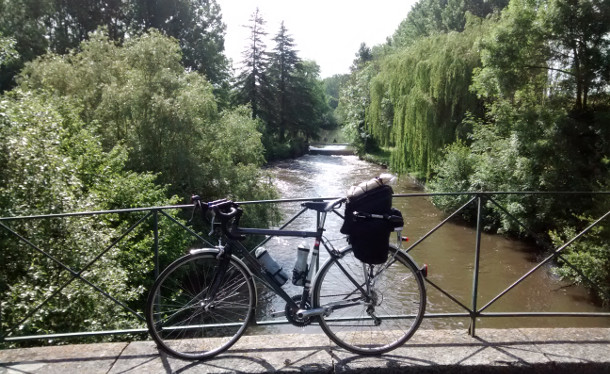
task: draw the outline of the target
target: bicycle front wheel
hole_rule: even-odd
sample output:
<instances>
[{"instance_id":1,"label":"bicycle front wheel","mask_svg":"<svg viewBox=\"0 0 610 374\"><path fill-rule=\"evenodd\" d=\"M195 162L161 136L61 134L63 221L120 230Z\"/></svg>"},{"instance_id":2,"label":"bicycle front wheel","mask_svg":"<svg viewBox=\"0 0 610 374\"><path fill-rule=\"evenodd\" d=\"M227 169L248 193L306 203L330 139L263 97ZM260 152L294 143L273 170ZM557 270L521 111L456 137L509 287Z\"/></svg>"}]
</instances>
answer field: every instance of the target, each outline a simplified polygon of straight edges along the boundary
<instances>
[{"instance_id":1,"label":"bicycle front wheel","mask_svg":"<svg viewBox=\"0 0 610 374\"><path fill-rule=\"evenodd\" d=\"M218 251L209 251L183 257L170 264L160 275L153 285L148 298L146 310L147 321L150 333L161 349L175 356L186 359L205 359L220 353L235 343L244 332L253 314L255 303L255 291L251 276L241 263L231 259L223 275L219 278L218 271L220 262L217 258ZM216 276L219 280L217 292L213 295L208 292Z\"/></svg>"},{"instance_id":2,"label":"bicycle front wheel","mask_svg":"<svg viewBox=\"0 0 610 374\"><path fill-rule=\"evenodd\" d=\"M405 254L391 246L387 263L379 265L364 264L354 256L352 249L348 247L337 260L330 260L324 265L315 281L313 296L314 308L327 308L328 314L320 316L319 322L324 332L338 345L355 353L369 355L382 354L398 347L408 340L418 328L424 315L426 298L423 277L412 260Z\"/></svg>"}]
</instances>

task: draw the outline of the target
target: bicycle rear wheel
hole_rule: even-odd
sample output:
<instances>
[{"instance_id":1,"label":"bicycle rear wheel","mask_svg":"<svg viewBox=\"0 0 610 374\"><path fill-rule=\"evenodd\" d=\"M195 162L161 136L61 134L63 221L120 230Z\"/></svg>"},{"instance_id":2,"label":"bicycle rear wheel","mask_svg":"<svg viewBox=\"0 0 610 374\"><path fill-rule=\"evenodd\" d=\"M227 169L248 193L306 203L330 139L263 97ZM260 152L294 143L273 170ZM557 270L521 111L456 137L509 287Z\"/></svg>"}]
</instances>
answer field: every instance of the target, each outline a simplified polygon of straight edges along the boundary
<instances>
[{"instance_id":1,"label":"bicycle rear wheel","mask_svg":"<svg viewBox=\"0 0 610 374\"><path fill-rule=\"evenodd\" d=\"M379 265L367 265L355 258L352 249L349 247L341 253L339 260L330 260L324 265L315 281L313 296L314 309L327 306L331 310L330 314L320 316L319 323L325 333L338 345L355 353L369 355L382 354L398 347L408 340L418 328L424 315L426 298L423 276L411 259L406 255L391 246L387 263ZM354 281L362 288L355 286Z\"/></svg>"},{"instance_id":2,"label":"bicycle rear wheel","mask_svg":"<svg viewBox=\"0 0 610 374\"><path fill-rule=\"evenodd\" d=\"M146 310L147 323L151 335L161 349L175 356L186 359L205 359L220 353L235 343L244 332L253 314L255 303L255 293L253 281L249 273L242 264L232 259L228 263L226 271L219 281L219 286L215 295L209 295L208 291L213 283L220 262L217 258L218 251L208 251L183 257L173 262L162 272L153 285L148 298Z\"/></svg>"}]
</instances>

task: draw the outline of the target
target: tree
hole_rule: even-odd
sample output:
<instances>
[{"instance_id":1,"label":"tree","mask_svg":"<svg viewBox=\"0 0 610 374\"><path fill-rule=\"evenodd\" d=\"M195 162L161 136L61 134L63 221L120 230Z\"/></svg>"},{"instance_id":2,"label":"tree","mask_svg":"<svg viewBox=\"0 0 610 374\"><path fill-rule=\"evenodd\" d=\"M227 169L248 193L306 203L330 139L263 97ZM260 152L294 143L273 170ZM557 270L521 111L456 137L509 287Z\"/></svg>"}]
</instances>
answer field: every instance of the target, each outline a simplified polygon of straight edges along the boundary
<instances>
[{"instance_id":1,"label":"tree","mask_svg":"<svg viewBox=\"0 0 610 374\"><path fill-rule=\"evenodd\" d=\"M301 62L294 47L294 42L292 38L288 33L282 21L278 34L274 37L275 47L269 58L269 66L267 74L273 88L274 95L274 100L270 103L270 108L266 111L268 114L268 125L274 130L278 130L278 141L283 143L285 139L286 130L296 132L296 122L299 118L294 114L299 102L302 106L308 104L297 101L297 93L299 89L296 74L298 67Z\"/></svg>"},{"instance_id":2,"label":"tree","mask_svg":"<svg viewBox=\"0 0 610 374\"><path fill-rule=\"evenodd\" d=\"M372 64L368 64L364 67L356 70L351 73L348 81L342 89L341 94L336 112L339 122L342 123L344 131L352 144L356 149L359 154L373 150L377 147L376 141L366 129L366 114L370 100L370 88L369 84L372 78L377 72Z\"/></svg>"},{"instance_id":3,"label":"tree","mask_svg":"<svg viewBox=\"0 0 610 374\"><path fill-rule=\"evenodd\" d=\"M395 47L402 48L410 45L420 38L453 31L461 32L465 29L467 22L466 14L469 13L479 18L483 18L506 7L508 0L421 0L414 4L407 16L400 24L398 28L392 37L391 44Z\"/></svg>"},{"instance_id":4,"label":"tree","mask_svg":"<svg viewBox=\"0 0 610 374\"><path fill-rule=\"evenodd\" d=\"M0 32L6 37L12 38L15 42L15 49L21 58L10 61L10 63L0 67L0 92L13 87L15 83L13 79L26 62L46 52L48 42L45 37L45 30L44 23L39 20L51 11L49 1L22 0L2 0L0 3Z\"/></svg>"},{"instance_id":5,"label":"tree","mask_svg":"<svg viewBox=\"0 0 610 374\"><path fill-rule=\"evenodd\" d=\"M360 45L358 52L356 53L356 57L353 61L351 68L351 71L359 70L365 67L367 63L371 62L373 59L373 55L370 47L368 47L363 41Z\"/></svg>"},{"instance_id":6,"label":"tree","mask_svg":"<svg viewBox=\"0 0 610 374\"><path fill-rule=\"evenodd\" d=\"M610 62L610 40L608 36L610 32L610 5L607 1L591 0L580 1L576 0L561 1L555 0L549 2L548 13L541 12L551 53L547 68L559 73L557 77L561 85L574 93L574 110L586 111L588 107L590 94L606 90L610 80L609 72Z\"/></svg>"},{"instance_id":7,"label":"tree","mask_svg":"<svg viewBox=\"0 0 610 374\"><path fill-rule=\"evenodd\" d=\"M294 42L283 23L274 39L275 45L271 53L264 52L262 38L262 20L256 12L252 18L251 36L250 45L245 53L244 68L238 78L237 99L252 106L252 117L260 119L264 134L263 139L268 159L289 157L302 154L310 139L317 137L317 131L321 126L332 127L334 120L319 78L319 66L311 61L302 61L298 56Z\"/></svg>"},{"instance_id":8,"label":"tree","mask_svg":"<svg viewBox=\"0 0 610 374\"><path fill-rule=\"evenodd\" d=\"M14 48L16 43L14 39L10 38L3 37L0 32L0 67L9 63L14 60L18 58L18 53Z\"/></svg>"},{"instance_id":9,"label":"tree","mask_svg":"<svg viewBox=\"0 0 610 374\"><path fill-rule=\"evenodd\" d=\"M83 0L1 0L0 5L0 32L15 39L17 43L16 48L22 59L3 70L0 75L0 90L12 87L12 79L25 63L49 51L59 54L64 54L77 47L93 32L102 27L111 40L122 42L126 35L133 36L154 28L179 40L183 55L183 63L187 68L204 74L219 93L228 80L228 62L224 54L224 37L226 28L222 21L220 9L215 0L174 0L168 1L146 0L110 0L98 2Z\"/></svg>"},{"instance_id":10,"label":"tree","mask_svg":"<svg viewBox=\"0 0 610 374\"><path fill-rule=\"evenodd\" d=\"M293 102L293 112L295 128L299 133L294 133L293 137L300 135L308 142L312 139L316 139L320 128L331 129L335 126L335 120L331 110L328 104L328 99L325 93L323 85L320 79L320 67L313 61L302 61L297 66Z\"/></svg>"},{"instance_id":11,"label":"tree","mask_svg":"<svg viewBox=\"0 0 610 374\"><path fill-rule=\"evenodd\" d=\"M97 33L79 47L81 52L66 56L48 55L27 65L20 78L22 89L44 90L79 103L81 117L91 130L100 136L106 151L119 144L125 144L130 151L126 166L133 171L157 173L159 183L169 185L169 192L187 199L194 192L204 194L204 198L218 198L233 194L243 182L234 170L234 166L226 161L226 153L217 142L224 136L211 84L196 72L186 72L181 64L181 55L178 42L155 31L133 38L118 46L102 33ZM259 140L258 147L246 147L239 161L245 165L261 166L263 159L263 148ZM224 141L239 144L244 141L240 134L233 134ZM256 122L250 121L251 137L256 140L255 132ZM265 183L257 179L262 191Z\"/></svg>"},{"instance_id":12,"label":"tree","mask_svg":"<svg viewBox=\"0 0 610 374\"><path fill-rule=\"evenodd\" d=\"M562 1L512 0L490 32L484 33L481 44L481 67L475 70L472 89L485 103L485 115L470 118L473 130L468 143L451 146L436 169L437 175L432 182L434 190L449 191L457 188L475 191L481 190L528 191L588 191L605 190L610 180L610 169L607 156L610 152L610 132L606 123L610 114L607 67L608 46L608 4L595 1ZM496 198L507 211L535 232L544 236L551 230L551 238L557 243L576 232L593 217L602 214L598 210L607 205L606 197L576 196L566 199L562 195L544 199L531 195L505 195ZM608 237L606 227L602 226L590 236L580 239L578 244L567 249L561 263L567 258L584 274L602 283L602 288L608 289L610 256L603 246ZM528 235L521 227L501 209L490 206L485 221L486 227L518 235ZM582 282L581 274L564 266L559 272ZM438 198L437 203L455 205L451 198Z\"/></svg>"},{"instance_id":13,"label":"tree","mask_svg":"<svg viewBox=\"0 0 610 374\"><path fill-rule=\"evenodd\" d=\"M326 94L328 98L328 104L331 109L335 110L339 103L340 93L341 89L347 81L349 77L347 74L337 74L323 80L324 85Z\"/></svg>"},{"instance_id":14,"label":"tree","mask_svg":"<svg viewBox=\"0 0 610 374\"><path fill-rule=\"evenodd\" d=\"M178 200L167 198L165 188L155 184L155 175L125 170L126 148L120 145L107 151L103 150L99 137L91 133L78 114L78 107L73 101L44 94L40 95L17 90L0 97L0 178L0 216L22 216L143 206L173 205ZM73 331L133 328L141 323L89 286L77 281L66 284L72 277L62 266L34 250L4 230L0 230L0 260L6 267L0 275L1 320L3 332L20 321L44 300L56 293L45 305L44 311L34 314L19 327L21 335ZM21 220L8 223L11 228L73 270L80 271L139 218L130 214L118 220L116 214L90 218L68 218ZM79 275L137 310L143 310L147 286L151 285L154 264L150 228L140 225L123 241ZM165 233L161 241L161 257L166 261L179 255L188 242L185 232L160 221L160 230Z\"/></svg>"},{"instance_id":15,"label":"tree","mask_svg":"<svg viewBox=\"0 0 610 374\"><path fill-rule=\"evenodd\" d=\"M432 167L441 157L443 148L465 134L463 120L468 112L479 113L481 104L470 90L472 70L480 64L477 41L486 28L485 24L474 17L470 26L462 33L441 34L419 39L411 45L381 59L379 73L370 83L370 101L366 121L368 131L386 144L394 144L390 166L401 172L409 172L424 180L432 175Z\"/></svg>"},{"instance_id":16,"label":"tree","mask_svg":"<svg viewBox=\"0 0 610 374\"><path fill-rule=\"evenodd\" d=\"M508 98L518 97L518 90L529 84L536 84L538 97L563 96L569 92L573 99L570 105L572 109L583 112L587 110L590 92L602 93L608 85L608 56L610 56L610 42L607 37L610 32L610 26L607 21L610 16L610 7L605 2L591 1L520 1L514 0L504 13L500 24L494 32L494 38L486 38L484 54L486 69L480 76L493 75L497 79L492 87L489 83L485 88L487 95Z\"/></svg>"},{"instance_id":17,"label":"tree","mask_svg":"<svg viewBox=\"0 0 610 374\"><path fill-rule=\"evenodd\" d=\"M215 0L132 0L126 17L131 29L143 32L152 28L163 31L167 35L179 40L183 56L183 64L188 68L201 73L213 84L220 87L228 78L228 61L224 54L224 38L226 30L226 26L222 21L221 9Z\"/></svg>"},{"instance_id":18,"label":"tree","mask_svg":"<svg viewBox=\"0 0 610 374\"><path fill-rule=\"evenodd\" d=\"M267 104L268 84L266 73L268 63L265 48L264 38L266 34L264 27L265 22L258 9L251 15L249 28L250 32L248 48L243 52L242 70L237 77L236 86L237 91L235 101L238 104L248 104L252 108L252 119L261 118L263 109Z\"/></svg>"}]
</instances>

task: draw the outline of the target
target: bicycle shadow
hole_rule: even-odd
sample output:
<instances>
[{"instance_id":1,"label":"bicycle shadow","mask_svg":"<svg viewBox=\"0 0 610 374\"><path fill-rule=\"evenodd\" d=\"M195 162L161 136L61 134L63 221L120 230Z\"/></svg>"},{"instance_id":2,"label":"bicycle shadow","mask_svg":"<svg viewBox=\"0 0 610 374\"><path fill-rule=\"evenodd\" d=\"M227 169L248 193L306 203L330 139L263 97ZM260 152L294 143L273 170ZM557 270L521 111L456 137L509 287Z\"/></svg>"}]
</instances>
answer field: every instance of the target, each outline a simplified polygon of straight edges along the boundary
<instances>
[{"instance_id":1,"label":"bicycle shadow","mask_svg":"<svg viewBox=\"0 0 610 374\"><path fill-rule=\"evenodd\" d=\"M424 343L422 337L415 342L409 342L395 350L381 356L371 357L358 356L341 349L333 349L331 353L335 362L336 371L346 372L377 371L381 372L420 373L538 373L563 373L570 374L610 372L610 336L603 338L584 338L575 340L569 339L528 336L519 336L509 332L510 338L488 336L489 332L477 337L460 336L442 340L435 340L435 336L430 337L431 343Z\"/></svg>"},{"instance_id":2,"label":"bicycle shadow","mask_svg":"<svg viewBox=\"0 0 610 374\"><path fill-rule=\"evenodd\" d=\"M158 349L151 344L129 347L117 361L109 373L137 373L141 372L154 373L189 373L193 372L216 373L262 373L280 371L333 372L329 345L325 345L301 347L261 347L260 341L258 347L251 346L245 347L237 347L215 357L204 361L188 361L175 358Z\"/></svg>"}]
</instances>

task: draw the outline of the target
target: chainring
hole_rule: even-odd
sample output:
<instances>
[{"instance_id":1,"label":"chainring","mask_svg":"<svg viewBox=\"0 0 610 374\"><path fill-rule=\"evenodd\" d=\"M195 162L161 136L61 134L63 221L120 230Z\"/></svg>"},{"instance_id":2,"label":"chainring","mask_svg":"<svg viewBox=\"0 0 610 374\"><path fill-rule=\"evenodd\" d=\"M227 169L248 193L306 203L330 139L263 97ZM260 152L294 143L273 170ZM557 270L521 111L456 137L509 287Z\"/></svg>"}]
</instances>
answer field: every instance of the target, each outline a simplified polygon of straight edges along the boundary
<instances>
[{"instance_id":1,"label":"chainring","mask_svg":"<svg viewBox=\"0 0 610 374\"><path fill-rule=\"evenodd\" d=\"M313 321L314 317L299 318L296 314L296 311L292 311L290 306L287 302L285 309L285 315L288 321L295 326L299 327L303 327L309 325ZM311 309L310 301L306 302L304 307L300 305L302 296L301 295L297 295L290 298L302 309Z\"/></svg>"}]
</instances>

